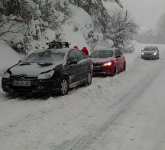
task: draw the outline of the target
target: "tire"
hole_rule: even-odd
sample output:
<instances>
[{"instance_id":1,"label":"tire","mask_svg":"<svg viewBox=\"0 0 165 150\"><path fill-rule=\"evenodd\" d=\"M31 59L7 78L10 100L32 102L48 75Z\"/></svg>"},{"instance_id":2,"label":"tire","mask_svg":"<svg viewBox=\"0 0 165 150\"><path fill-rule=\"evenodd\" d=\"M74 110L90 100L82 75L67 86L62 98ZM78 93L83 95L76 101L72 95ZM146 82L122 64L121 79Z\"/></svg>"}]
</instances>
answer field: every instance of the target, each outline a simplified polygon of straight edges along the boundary
<instances>
[{"instance_id":1,"label":"tire","mask_svg":"<svg viewBox=\"0 0 165 150\"><path fill-rule=\"evenodd\" d=\"M115 66L112 74L112 77L115 76L116 72L116 68Z\"/></svg>"},{"instance_id":2,"label":"tire","mask_svg":"<svg viewBox=\"0 0 165 150\"><path fill-rule=\"evenodd\" d=\"M126 71L126 63L124 63L124 66L123 71Z\"/></svg>"},{"instance_id":3,"label":"tire","mask_svg":"<svg viewBox=\"0 0 165 150\"><path fill-rule=\"evenodd\" d=\"M86 84L89 85L91 85L92 81L92 77L91 72L88 72Z\"/></svg>"},{"instance_id":4,"label":"tire","mask_svg":"<svg viewBox=\"0 0 165 150\"><path fill-rule=\"evenodd\" d=\"M67 79L66 78L62 78L60 85L60 93L62 96L67 95L67 94L69 90L69 83Z\"/></svg>"}]
</instances>

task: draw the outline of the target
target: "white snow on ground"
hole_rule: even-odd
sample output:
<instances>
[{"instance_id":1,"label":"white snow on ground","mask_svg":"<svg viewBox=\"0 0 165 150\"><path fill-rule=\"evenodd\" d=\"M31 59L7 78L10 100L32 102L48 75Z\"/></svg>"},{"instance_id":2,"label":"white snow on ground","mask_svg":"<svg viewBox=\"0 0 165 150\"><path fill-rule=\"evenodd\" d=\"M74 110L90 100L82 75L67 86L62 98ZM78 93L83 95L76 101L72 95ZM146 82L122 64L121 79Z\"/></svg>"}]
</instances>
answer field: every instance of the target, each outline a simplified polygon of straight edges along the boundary
<instances>
[{"instance_id":1,"label":"white snow on ground","mask_svg":"<svg viewBox=\"0 0 165 150\"><path fill-rule=\"evenodd\" d=\"M161 121L164 127L164 119L160 120L162 115L165 111L164 107L165 103L160 96L159 104L152 99L150 103L150 97L144 96L145 101L139 97L139 103L137 99L133 104L133 106L128 106L125 109L125 105L132 100L130 96L127 100L126 96L130 95L134 96L133 94L140 89L140 85L148 75L154 75L158 68L159 67L164 65L165 61L164 62L165 54L162 52L165 51L165 46L161 45L157 45L160 50L160 60L151 61L141 60L140 55L141 50L145 45L138 44L134 53L130 54L126 54L127 64L127 71L118 74L114 77L108 77L104 78L98 77L93 79L92 86L76 88L70 91L67 96L61 96L48 98L47 100L43 99L32 99L22 98L12 99L8 96L0 89L0 150L37 150L35 149L44 150L80 150L84 149L95 150L95 145L100 142L99 140L104 139L103 143L105 144L105 149L113 149L120 148L121 145L126 147L121 150L129 150L129 148L134 149L134 145L122 145L125 142L134 142L137 137L137 143L145 141L150 134L146 135L146 136L141 133L147 129L147 125L153 126L153 130L161 125L156 122ZM107 143L106 138L101 137L105 135L109 141L109 135L114 135L115 137L109 146ZM139 118L141 121L135 118L140 112ZM155 105L158 106L156 110L152 111ZM132 124L129 122L131 117L133 115ZM109 125L116 127L109 130ZM117 112L123 109L128 111L121 111L122 113ZM162 109L158 112L156 111L159 107ZM145 110L144 110L147 106L152 107ZM160 113L160 117L156 119L156 118ZM139 140L142 136L144 140ZM155 90L148 89L153 92ZM106 134L106 130L110 134ZM118 124L115 126L115 121ZM150 128L146 131L151 131ZM141 143L142 146L146 143ZM158 92L156 96L159 97ZM103 145L99 144L98 147ZM156 140L159 141L160 138Z\"/></svg>"}]
</instances>

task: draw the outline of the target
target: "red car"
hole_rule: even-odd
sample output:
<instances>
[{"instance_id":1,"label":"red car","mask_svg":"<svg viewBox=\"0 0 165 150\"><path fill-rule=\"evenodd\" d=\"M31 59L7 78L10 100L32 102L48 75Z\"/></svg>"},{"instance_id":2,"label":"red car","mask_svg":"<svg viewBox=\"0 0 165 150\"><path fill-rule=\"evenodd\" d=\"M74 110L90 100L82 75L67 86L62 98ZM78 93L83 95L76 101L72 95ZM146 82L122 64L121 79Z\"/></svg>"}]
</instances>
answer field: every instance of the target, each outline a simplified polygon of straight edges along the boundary
<instances>
[{"instance_id":1,"label":"red car","mask_svg":"<svg viewBox=\"0 0 165 150\"><path fill-rule=\"evenodd\" d=\"M116 48L112 48L108 49L104 48L104 49L95 50L91 55L90 57L92 58L93 66L93 75L111 75L113 76L118 72L126 70L126 62L125 57L121 51L120 49Z\"/></svg>"}]
</instances>

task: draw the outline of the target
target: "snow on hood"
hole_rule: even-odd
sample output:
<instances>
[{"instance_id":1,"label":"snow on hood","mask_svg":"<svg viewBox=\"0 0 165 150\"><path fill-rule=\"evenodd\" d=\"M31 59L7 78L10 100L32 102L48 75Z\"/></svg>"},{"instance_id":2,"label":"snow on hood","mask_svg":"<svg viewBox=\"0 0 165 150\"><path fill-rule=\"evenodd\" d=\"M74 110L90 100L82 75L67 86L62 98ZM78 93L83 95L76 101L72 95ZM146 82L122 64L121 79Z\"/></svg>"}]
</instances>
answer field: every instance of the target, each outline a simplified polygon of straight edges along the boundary
<instances>
[{"instance_id":1,"label":"snow on hood","mask_svg":"<svg viewBox=\"0 0 165 150\"><path fill-rule=\"evenodd\" d=\"M92 58L92 62L95 63L101 63L106 62L111 60L115 60L114 59L113 57L110 57L106 58Z\"/></svg>"},{"instance_id":2,"label":"snow on hood","mask_svg":"<svg viewBox=\"0 0 165 150\"><path fill-rule=\"evenodd\" d=\"M36 63L33 63L29 65L21 65L19 64L10 69L10 70L12 73L12 75L19 75L23 74L29 76L38 76L40 73L48 71L53 69L57 66L63 63L63 62L58 61L60 62L55 62L54 64L46 66L43 66Z\"/></svg>"}]
</instances>

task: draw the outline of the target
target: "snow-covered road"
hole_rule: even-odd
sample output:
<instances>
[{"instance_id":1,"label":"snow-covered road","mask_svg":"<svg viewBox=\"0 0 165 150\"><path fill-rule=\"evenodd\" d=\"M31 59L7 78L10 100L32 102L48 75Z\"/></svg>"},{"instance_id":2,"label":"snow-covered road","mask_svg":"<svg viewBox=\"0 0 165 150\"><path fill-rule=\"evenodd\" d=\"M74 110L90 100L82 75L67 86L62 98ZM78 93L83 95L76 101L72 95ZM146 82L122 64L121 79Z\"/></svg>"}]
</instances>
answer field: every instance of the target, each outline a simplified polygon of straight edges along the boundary
<instances>
[{"instance_id":1,"label":"snow-covered road","mask_svg":"<svg viewBox=\"0 0 165 150\"><path fill-rule=\"evenodd\" d=\"M123 150L150 149L148 150L160 149L164 150L163 146L165 139L165 118L163 118L163 114L165 114L165 94L163 90L165 86L165 81L163 77L165 76L165 46L159 46L161 59L153 61L140 60L140 51L145 45L138 45L135 54L126 54L127 62L127 71L119 74L114 77L98 78L93 78L93 82L91 86L78 88L70 91L68 95L63 97L51 97L46 100L40 99L23 99L19 98L15 99L11 99L0 90L0 150L72 150L101 150L114 150L119 149Z\"/></svg>"},{"instance_id":2,"label":"snow-covered road","mask_svg":"<svg viewBox=\"0 0 165 150\"><path fill-rule=\"evenodd\" d=\"M109 125L105 132L90 146L89 150L133 150L165 150L165 116L164 118L165 110L165 91L164 93L165 85L165 66L160 65L163 70L157 69L155 73L150 75L141 83L137 85L136 90L133 90L133 93L123 99L127 98L127 106L119 111L120 115L115 118L114 122ZM128 101L129 99L131 103L128 102Z\"/></svg>"}]
</instances>

